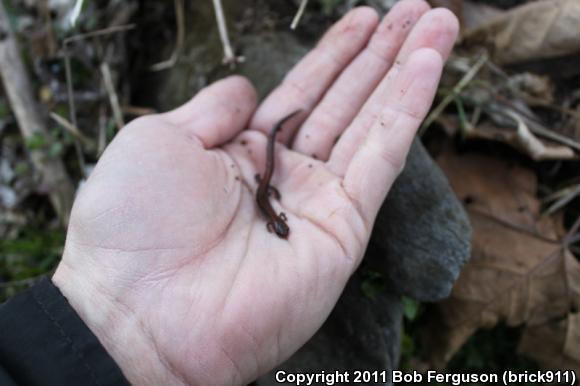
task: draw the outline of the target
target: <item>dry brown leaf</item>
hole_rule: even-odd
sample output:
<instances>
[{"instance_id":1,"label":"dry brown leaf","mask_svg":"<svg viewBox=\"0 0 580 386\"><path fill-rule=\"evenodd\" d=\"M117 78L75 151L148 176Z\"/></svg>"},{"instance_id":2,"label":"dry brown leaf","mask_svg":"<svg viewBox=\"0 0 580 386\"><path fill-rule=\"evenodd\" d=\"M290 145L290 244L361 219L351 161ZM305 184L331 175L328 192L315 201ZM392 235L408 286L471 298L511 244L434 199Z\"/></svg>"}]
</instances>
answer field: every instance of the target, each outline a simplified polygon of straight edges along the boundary
<instances>
[{"instance_id":1,"label":"dry brown leaf","mask_svg":"<svg viewBox=\"0 0 580 386\"><path fill-rule=\"evenodd\" d=\"M468 45L482 43L488 46L492 52L494 61L499 64L511 64L540 59L553 58L575 53L580 50L580 0L545 0L530 3L512 9L473 29L466 31L463 36L464 42Z\"/></svg>"},{"instance_id":2,"label":"dry brown leaf","mask_svg":"<svg viewBox=\"0 0 580 386\"><path fill-rule=\"evenodd\" d=\"M532 325L528 324L523 333L519 344L518 351L523 354L535 360L547 368L573 369L578 373L580 370L580 314L578 311L578 303L580 299L580 288L577 288L580 282L580 266L574 256L567 252L565 259L569 264L568 277L568 281L577 287L571 291L577 296L571 300L575 303L572 308L575 312L570 312L563 318L556 318L537 325Z\"/></svg>"},{"instance_id":3,"label":"dry brown leaf","mask_svg":"<svg viewBox=\"0 0 580 386\"><path fill-rule=\"evenodd\" d=\"M556 219L539 216L540 204L535 196L537 181L532 171L505 161L481 155L465 154L459 156L448 150L437 159L456 193L466 204L473 228L472 258L461 273L450 298L439 305L440 318L437 325L431 326L431 337L437 337L428 346L434 348L430 354L430 361L434 368L442 368L477 329L491 327L502 321L511 326L526 325L520 349L522 353L533 354L543 365L559 367L558 363L580 370L580 357L577 350L580 345L580 320L574 312L580 307L580 264L574 256L561 245L562 230ZM551 339L547 343L541 339Z\"/></svg>"}]
</instances>

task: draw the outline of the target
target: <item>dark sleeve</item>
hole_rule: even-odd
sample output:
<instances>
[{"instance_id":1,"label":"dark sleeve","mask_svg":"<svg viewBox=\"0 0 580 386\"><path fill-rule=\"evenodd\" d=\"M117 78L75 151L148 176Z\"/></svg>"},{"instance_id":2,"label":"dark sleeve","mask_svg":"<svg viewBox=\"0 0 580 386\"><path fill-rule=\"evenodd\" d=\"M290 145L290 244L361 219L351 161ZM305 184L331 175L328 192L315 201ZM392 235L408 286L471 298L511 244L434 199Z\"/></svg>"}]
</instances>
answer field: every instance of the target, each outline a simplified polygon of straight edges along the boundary
<instances>
[{"instance_id":1,"label":"dark sleeve","mask_svg":"<svg viewBox=\"0 0 580 386\"><path fill-rule=\"evenodd\" d=\"M44 278L29 289L15 296L0 306L0 385L56 385L60 386L75 385L96 385L100 386L119 385L129 385L119 368L94 335L79 317L59 290L49 278Z\"/></svg>"}]
</instances>

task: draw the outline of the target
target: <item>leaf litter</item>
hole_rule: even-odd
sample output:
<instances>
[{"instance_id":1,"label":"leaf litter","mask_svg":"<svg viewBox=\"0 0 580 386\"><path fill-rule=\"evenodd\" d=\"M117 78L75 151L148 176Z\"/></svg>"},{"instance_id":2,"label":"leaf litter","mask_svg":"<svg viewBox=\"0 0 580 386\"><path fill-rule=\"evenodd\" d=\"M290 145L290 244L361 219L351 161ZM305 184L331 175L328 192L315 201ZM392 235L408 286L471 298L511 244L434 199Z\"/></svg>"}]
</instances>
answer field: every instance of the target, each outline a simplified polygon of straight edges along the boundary
<instances>
[{"instance_id":1,"label":"leaf litter","mask_svg":"<svg viewBox=\"0 0 580 386\"><path fill-rule=\"evenodd\" d=\"M537 181L534 171L504 159L471 153L459 155L452 150L447 149L436 159L448 177L455 192L465 204L473 226L472 259L463 270L450 297L437 306L440 317L434 320L428 330L429 364L435 368L443 368L464 343L480 328L491 328L503 321L509 326L524 326L518 351L536 360L544 367L580 370L580 263L567 247L561 216L547 217L540 215L541 204L536 197Z\"/></svg>"}]
</instances>

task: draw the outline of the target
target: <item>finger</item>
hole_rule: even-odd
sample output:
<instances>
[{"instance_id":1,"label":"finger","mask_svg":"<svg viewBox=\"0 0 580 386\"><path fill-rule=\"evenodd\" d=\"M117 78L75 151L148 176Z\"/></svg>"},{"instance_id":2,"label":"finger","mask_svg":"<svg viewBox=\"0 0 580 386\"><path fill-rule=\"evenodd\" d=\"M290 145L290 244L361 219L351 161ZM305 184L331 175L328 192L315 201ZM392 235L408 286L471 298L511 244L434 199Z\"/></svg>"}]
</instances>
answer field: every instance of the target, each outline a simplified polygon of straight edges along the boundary
<instances>
[{"instance_id":1,"label":"finger","mask_svg":"<svg viewBox=\"0 0 580 386\"><path fill-rule=\"evenodd\" d=\"M218 81L203 89L185 104L169 112L162 114L162 118L174 125L190 131L200 139L206 149L221 145L231 139L247 126L248 122L255 110L257 103L256 90L246 78L239 76L231 76Z\"/></svg>"},{"instance_id":2,"label":"finger","mask_svg":"<svg viewBox=\"0 0 580 386\"><path fill-rule=\"evenodd\" d=\"M406 0L397 3L385 17L372 36L368 44L349 65L334 83L301 127L293 143L293 149L304 154L323 160L327 160L336 139L351 122L393 63L397 54L412 28L422 15L430 9L429 5L423 0Z\"/></svg>"},{"instance_id":3,"label":"finger","mask_svg":"<svg viewBox=\"0 0 580 386\"><path fill-rule=\"evenodd\" d=\"M326 33L321 40L286 76L283 81L265 100L259 108L250 124L250 128L266 132L277 121L288 113L297 109L302 109L308 113L324 94L328 88L341 72L366 44L378 22L378 17L375 11L369 7L357 7L349 12ZM293 129L301 123L301 119L295 119L286 131L281 134L282 139L288 140L292 135ZM308 114L301 114L302 118Z\"/></svg>"},{"instance_id":4,"label":"finger","mask_svg":"<svg viewBox=\"0 0 580 386\"><path fill-rule=\"evenodd\" d=\"M451 51L459 29L457 18L449 11L445 9L434 9L424 14L416 24L402 48L394 64L365 104L357 116L341 137L332 150L328 164L330 169L338 175L343 176L353 156L365 138L369 129L380 113L396 82L400 71L412 53L421 48L430 48L436 50L442 58L446 59Z\"/></svg>"},{"instance_id":5,"label":"finger","mask_svg":"<svg viewBox=\"0 0 580 386\"><path fill-rule=\"evenodd\" d=\"M409 148L417 130L428 111L436 91L443 65L443 61L440 53L430 48L423 48L414 52L409 58L389 93L386 103L347 168L343 184L346 192L356 204L367 224L372 224L378 210L393 182L403 168Z\"/></svg>"}]
</instances>

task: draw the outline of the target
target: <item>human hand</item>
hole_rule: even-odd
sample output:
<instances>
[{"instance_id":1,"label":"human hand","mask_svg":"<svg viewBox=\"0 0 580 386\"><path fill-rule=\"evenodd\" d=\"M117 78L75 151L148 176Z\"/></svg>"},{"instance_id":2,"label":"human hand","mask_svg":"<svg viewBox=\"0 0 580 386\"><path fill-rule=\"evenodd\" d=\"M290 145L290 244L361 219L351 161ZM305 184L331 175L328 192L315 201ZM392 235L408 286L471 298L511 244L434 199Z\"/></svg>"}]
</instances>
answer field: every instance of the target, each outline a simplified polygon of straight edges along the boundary
<instances>
[{"instance_id":1,"label":"human hand","mask_svg":"<svg viewBox=\"0 0 580 386\"><path fill-rule=\"evenodd\" d=\"M122 130L106 150L74 204L63 258L52 279L134 385L191 384L231 385L248 383L290 356L316 332L333 308L347 281L362 259L378 209L403 165L413 137L432 102L444 60L450 52L458 30L456 18L446 10L431 10L423 0L403 0L380 22L370 8L356 8L339 21L257 109L254 88L243 78L231 77L208 86L185 105L173 111L134 120ZM290 234L286 241L267 231L267 219L257 210L254 175L264 171L267 134L275 122L296 109L304 110L285 124L275 150L276 166L272 183L282 194L280 201L271 200L277 213L286 212Z\"/></svg>"}]
</instances>

